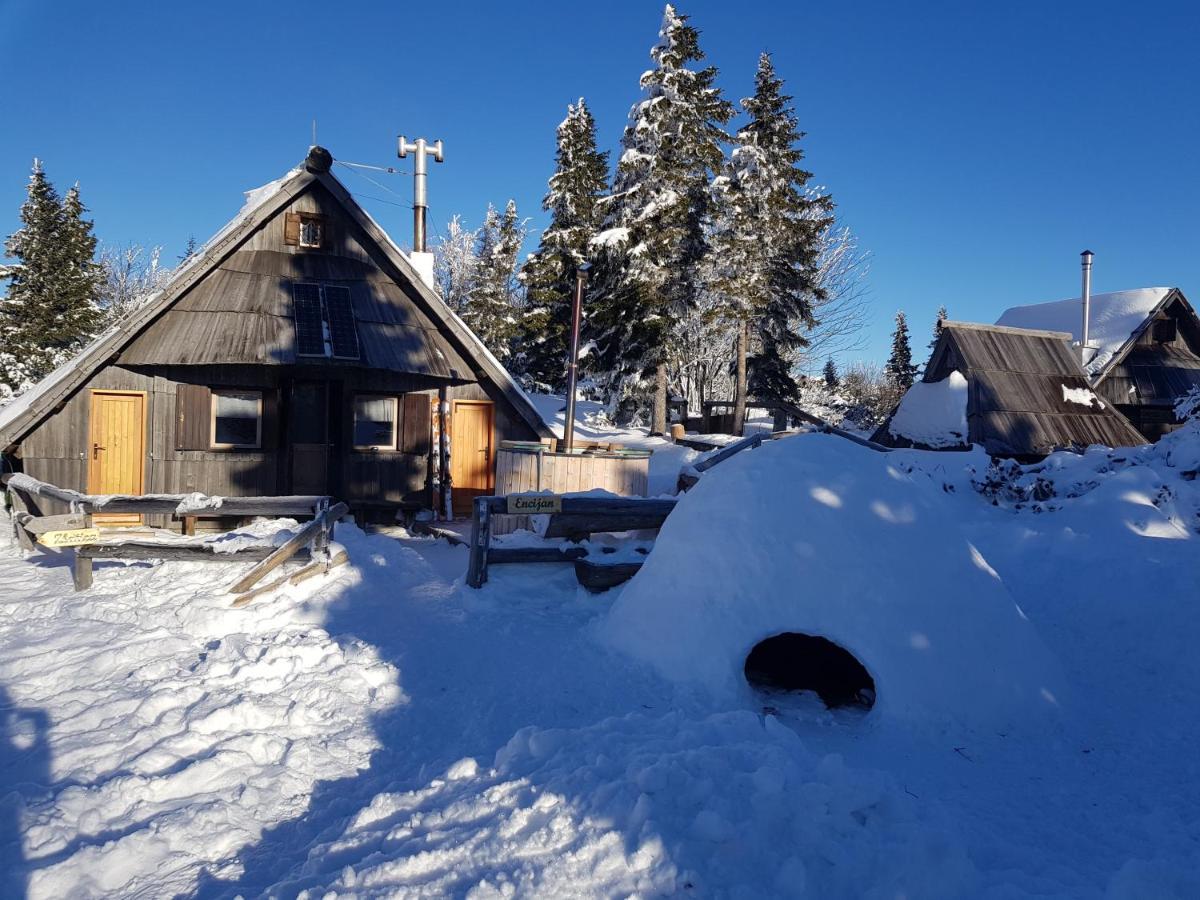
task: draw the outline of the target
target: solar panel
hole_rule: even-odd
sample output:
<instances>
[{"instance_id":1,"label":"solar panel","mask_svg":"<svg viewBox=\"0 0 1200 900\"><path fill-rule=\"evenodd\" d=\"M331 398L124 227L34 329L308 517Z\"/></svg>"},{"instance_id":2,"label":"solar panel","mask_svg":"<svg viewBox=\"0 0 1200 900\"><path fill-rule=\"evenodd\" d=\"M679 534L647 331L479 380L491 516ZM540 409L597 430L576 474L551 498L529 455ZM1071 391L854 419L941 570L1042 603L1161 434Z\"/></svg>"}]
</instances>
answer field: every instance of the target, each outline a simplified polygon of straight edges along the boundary
<instances>
[{"instance_id":1,"label":"solar panel","mask_svg":"<svg viewBox=\"0 0 1200 900\"><path fill-rule=\"evenodd\" d=\"M314 284L293 284L293 291L297 354L301 356L326 356L320 285Z\"/></svg>"},{"instance_id":2,"label":"solar panel","mask_svg":"<svg viewBox=\"0 0 1200 900\"><path fill-rule=\"evenodd\" d=\"M360 355L359 344L351 301L351 294L349 289L343 286L323 285L327 321L331 339L333 357L344 359L359 359Z\"/></svg>"}]
</instances>

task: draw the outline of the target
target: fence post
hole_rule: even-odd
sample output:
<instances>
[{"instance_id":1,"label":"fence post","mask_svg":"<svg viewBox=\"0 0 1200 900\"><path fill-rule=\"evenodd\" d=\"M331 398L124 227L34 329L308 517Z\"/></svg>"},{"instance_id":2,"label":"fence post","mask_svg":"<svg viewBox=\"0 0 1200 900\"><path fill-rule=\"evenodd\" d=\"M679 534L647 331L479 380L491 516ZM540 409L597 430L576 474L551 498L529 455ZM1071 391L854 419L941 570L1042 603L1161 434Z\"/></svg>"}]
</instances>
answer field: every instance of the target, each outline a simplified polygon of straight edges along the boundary
<instances>
[{"instance_id":1,"label":"fence post","mask_svg":"<svg viewBox=\"0 0 1200 900\"><path fill-rule=\"evenodd\" d=\"M487 579L487 559L490 542L490 512L487 497L476 497L473 502L473 513L469 564L466 583L473 588L480 588Z\"/></svg>"}]
</instances>

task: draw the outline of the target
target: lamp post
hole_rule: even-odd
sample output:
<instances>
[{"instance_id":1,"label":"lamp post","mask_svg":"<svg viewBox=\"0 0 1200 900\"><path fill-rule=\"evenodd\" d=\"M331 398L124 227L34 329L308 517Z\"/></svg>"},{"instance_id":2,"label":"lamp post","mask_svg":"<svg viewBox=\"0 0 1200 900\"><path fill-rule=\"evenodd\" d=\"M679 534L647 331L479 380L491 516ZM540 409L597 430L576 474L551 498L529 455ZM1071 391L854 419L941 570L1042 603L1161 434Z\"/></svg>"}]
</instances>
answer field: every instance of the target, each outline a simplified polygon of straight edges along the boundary
<instances>
[{"instance_id":1,"label":"lamp post","mask_svg":"<svg viewBox=\"0 0 1200 900\"><path fill-rule=\"evenodd\" d=\"M577 376L581 317L583 296L586 289L591 265L585 262L576 269L576 281L573 301L571 338L570 343L570 355L568 360L567 375L566 421L564 427L565 448L567 453L573 452Z\"/></svg>"}]
</instances>

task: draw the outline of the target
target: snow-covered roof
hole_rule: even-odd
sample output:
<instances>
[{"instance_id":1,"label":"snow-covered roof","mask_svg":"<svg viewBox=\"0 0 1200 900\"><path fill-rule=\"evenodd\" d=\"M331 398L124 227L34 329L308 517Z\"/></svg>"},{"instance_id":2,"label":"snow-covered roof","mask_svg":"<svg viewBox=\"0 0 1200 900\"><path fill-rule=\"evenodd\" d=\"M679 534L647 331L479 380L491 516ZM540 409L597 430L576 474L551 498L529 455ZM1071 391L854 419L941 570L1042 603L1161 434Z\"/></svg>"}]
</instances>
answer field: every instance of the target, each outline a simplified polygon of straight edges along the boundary
<instances>
[{"instance_id":1,"label":"snow-covered roof","mask_svg":"<svg viewBox=\"0 0 1200 900\"><path fill-rule=\"evenodd\" d=\"M1092 295L1090 306L1089 347L1095 348L1086 361L1086 370L1093 376L1101 372L1130 338L1171 292L1172 288L1155 287ZM1069 332L1076 343L1080 340L1082 325L1082 300L1077 298L1013 307L1005 310L996 323L1003 326Z\"/></svg>"},{"instance_id":2,"label":"snow-covered roof","mask_svg":"<svg viewBox=\"0 0 1200 900\"><path fill-rule=\"evenodd\" d=\"M916 445L937 449L960 447L968 444L967 402L968 392L968 381L959 371L952 371L948 377L936 382L916 382L907 391L888 424L889 431L894 436L906 439Z\"/></svg>"}]
</instances>

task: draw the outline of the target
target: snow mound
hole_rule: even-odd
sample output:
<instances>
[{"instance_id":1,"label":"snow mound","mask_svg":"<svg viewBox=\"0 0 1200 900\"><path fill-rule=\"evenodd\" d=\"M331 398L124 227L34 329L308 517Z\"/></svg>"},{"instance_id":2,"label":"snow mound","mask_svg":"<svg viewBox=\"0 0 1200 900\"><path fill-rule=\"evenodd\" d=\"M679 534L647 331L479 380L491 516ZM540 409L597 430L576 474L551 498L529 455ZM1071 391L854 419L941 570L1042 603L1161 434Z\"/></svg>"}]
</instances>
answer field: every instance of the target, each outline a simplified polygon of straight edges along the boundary
<instances>
[{"instance_id":1,"label":"snow mound","mask_svg":"<svg viewBox=\"0 0 1200 900\"><path fill-rule=\"evenodd\" d=\"M271 888L270 895L382 897L407 896L525 897L726 896L731 885L740 886L731 896L889 896L952 897L972 894L979 876L950 827L918 822L923 809L882 771L849 769L838 754L813 754L790 728L742 710L695 719L678 712L659 717L633 714L574 729L523 728L497 753L490 769L463 759L421 789L377 794L333 839L312 849L297 876Z\"/></svg>"},{"instance_id":2,"label":"snow mound","mask_svg":"<svg viewBox=\"0 0 1200 900\"><path fill-rule=\"evenodd\" d=\"M672 680L696 683L725 699L748 695L742 671L747 654L761 640L779 633L796 632L825 637L850 651L870 671L879 692L873 715L884 719L1002 726L1055 710L1063 697L1058 665L981 553L963 534L954 497L896 467L890 457L829 435L804 435L781 440L740 455L712 470L672 513L643 569L622 591L600 631L611 645L652 664Z\"/></svg>"},{"instance_id":3,"label":"snow mound","mask_svg":"<svg viewBox=\"0 0 1200 900\"><path fill-rule=\"evenodd\" d=\"M966 418L968 382L962 374L954 370L948 377L938 382L916 382L908 389L889 423L889 430L892 435L932 449L939 449L964 446L967 442L968 427Z\"/></svg>"},{"instance_id":4,"label":"snow mound","mask_svg":"<svg viewBox=\"0 0 1200 900\"><path fill-rule=\"evenodd\" d=\"M1093 295L1090 301L1089 346L1097 349L1085 367L1094 375L1101 370L1154 309L1170 292L1170 288L1157 287ZM1082 325L1082 299L1078 298L1009 308L997 319L997 325L1021 328L1070 332L1075 343L1080 340Z\"/></svg>"}]
</instances>

